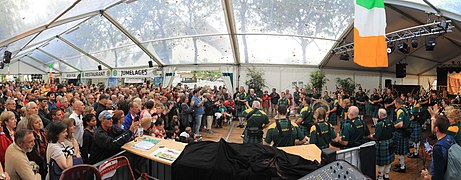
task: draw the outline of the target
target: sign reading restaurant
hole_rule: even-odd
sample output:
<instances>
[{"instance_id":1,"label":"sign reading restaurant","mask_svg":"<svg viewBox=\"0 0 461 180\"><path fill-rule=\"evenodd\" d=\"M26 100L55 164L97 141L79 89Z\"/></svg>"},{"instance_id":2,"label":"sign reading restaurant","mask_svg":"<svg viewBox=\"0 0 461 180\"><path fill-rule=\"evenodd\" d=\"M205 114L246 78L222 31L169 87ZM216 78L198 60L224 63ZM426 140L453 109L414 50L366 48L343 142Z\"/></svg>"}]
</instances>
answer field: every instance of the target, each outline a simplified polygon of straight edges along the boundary
<instances>
[{"instance_id":1,"label":"sign reading restaurant","mask_svg":"<svg viewBox=\"0 0 461 180\"><path fill-rule=\"evenodd\" d=\"M83 74L83 78L107 78L110 74L107 73L107 71L92 71L90 72L85 72L81 74Z\"/></svg>"}]
</instances>

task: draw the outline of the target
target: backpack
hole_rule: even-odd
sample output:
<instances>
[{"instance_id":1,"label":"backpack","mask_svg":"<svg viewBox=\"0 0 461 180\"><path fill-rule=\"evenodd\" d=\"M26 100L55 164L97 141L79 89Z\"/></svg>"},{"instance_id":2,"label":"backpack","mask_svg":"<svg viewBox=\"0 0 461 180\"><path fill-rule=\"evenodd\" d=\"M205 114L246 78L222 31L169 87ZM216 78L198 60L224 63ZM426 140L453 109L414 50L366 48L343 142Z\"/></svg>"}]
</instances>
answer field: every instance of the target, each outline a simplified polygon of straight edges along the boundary
<instances>
[{"instance_id":1,"label":"backpack","mask_svg":"<svg viewBox=\"0 0 461 180\"><path fill-rule=\"evenodd\" d=\"M461 146L456 143L455 143L448 149L448 153L447 168L445 174L445 179L447 180L456 179L460 177L461 177Z\"/></svg>"}]
</instances>

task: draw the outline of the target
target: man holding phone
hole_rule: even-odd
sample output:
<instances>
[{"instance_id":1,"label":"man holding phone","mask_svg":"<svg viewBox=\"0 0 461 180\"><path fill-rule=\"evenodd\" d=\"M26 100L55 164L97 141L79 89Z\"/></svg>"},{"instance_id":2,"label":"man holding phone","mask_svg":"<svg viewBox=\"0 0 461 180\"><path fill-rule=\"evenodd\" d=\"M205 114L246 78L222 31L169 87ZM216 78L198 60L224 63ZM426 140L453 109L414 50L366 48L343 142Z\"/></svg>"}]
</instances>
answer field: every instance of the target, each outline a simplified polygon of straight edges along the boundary
<instances>
[{"instance_id":1,"label":"man holding phone","mask_svg":"<svg viewBox=\"0 0 461 180\"><path fill-rule=\"evenodd\" d=\"M429 172L427 169L422 170L421 175L423 175L425 179L443 179L447 168L448 156L448 149L457 141L451 136L446 134L449 124L449 120L445 116L441 115L437 115L438 109L437 105L434 109L430 108L428 110L431 115L432 127L432 132L436 134L437 140L432 149L432 160Z\"/></svg>"}]
</instances>

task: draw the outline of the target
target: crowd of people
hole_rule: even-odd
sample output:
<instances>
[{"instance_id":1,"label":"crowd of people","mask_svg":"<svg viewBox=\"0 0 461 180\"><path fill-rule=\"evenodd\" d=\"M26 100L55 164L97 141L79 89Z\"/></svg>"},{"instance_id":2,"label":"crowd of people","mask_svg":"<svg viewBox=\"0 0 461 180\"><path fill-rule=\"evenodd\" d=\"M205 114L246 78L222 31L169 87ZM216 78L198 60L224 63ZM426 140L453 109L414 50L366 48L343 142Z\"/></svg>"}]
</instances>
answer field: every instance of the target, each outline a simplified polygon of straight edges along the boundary
<instances>
[{"instance_id":1,"label":"crowd of people","mask_svg":"<svg viewBox=\"0 0 461 180\"><path fill-rule=\"evenodd\" d=\"M378 179L389 179L390 164L394 161L394 152L400 161L393 170L402 173L406 171L405 156L417 159L422 140L422 131L428 123L438 139L445 134L453 138L453 142L461 142L459 132L461 116L459 110L450 105L450 101L441 98L434 92L427 93L423 90L417 94L396 94L390 89L381 91L374 89L372 94L368 94L360 88L357 93L349 93L344 90L330 93L326 91L322 95L314 89L309 93L303 88L296 87L293 93L288 90L278 92L274 87L271 93L265 90L261 96L257 96L254 89L236 88L234 95L224 87L191 87L179 84L167 87L144 84L109 88L94 85L88 86L68 84L50 84L33 82L29 83L6 83L1 85L0 114L0 161L6 172L2 175L17 179L55 179L59 176L53 168L63 170L81 163L94 164L104 160L120 152L123 145L141 135L147 135L189 143L201 140L201 133L214 134L213 130L230 124L232 120L238 121L238 127L243 128L243 143L263 143L277 147L305 144L316 144L321 150L333 146L343 147L354 147L371 140L377 141L377 163L379 172ZM371 133L364 119L365 115L369 115L372 119L375 132ZM429 174L436 177L442 166L434 164ZM313 103L325 103L324 108L313 109ZM434 147L434 154L443 151ZM270 124L269 118L275 118L275 123ZM410 152L410 141L415 151ZM262 130L268 128L265 137Z\"/></svg>"}]
</instances>

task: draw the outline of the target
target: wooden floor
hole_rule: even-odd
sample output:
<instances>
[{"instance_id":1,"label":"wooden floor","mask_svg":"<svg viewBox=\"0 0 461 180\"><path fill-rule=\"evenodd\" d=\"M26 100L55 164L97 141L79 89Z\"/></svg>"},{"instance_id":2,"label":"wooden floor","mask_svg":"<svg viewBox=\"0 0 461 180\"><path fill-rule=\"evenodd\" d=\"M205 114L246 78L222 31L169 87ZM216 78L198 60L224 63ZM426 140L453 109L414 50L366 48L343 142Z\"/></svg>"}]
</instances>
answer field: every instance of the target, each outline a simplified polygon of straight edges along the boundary
<instances>
[{"instance_id":1,"label":"wooden floor","mask_svg":"<svg viewBox=\"0 0 461 180\"><path fill-rule=\"evenodd\" d=\"M238 121L234 121L228 125L224 125L223 128L212 128L213 133L201 132L203 140L218 141L222 138L228 142L237 143L241 143L244 141L241 137L242 131L243 133L243 128L237 128ZM398 156L396 156L391 168L390 177L393 180L397 180L401 179L403 180L418 179L422 179L419 172L423 169L423 161L421 157L421 149L420 152L420 159L411 159L407 157L405 159L405 163L407 167L406 173L397 173L392 171L393 166L398 163ZM365 118L368 125L371 133L374 133L374 128L370 126L372 123L370 118ZM423 132L423 140L429 135L429 132ZM430 169L429 168L430 164L430 159L426 163L426 168ZM274 118L270 118L270 123L274 123ZM431 144L435 143L432 139ZM294 120L294 116L290 119ZM339 131L338 127L335 131ZM267 131L267 127L264 131L265 132ZM413 149L410 150L413 151Z\"/></svg>"}]
</instances>

